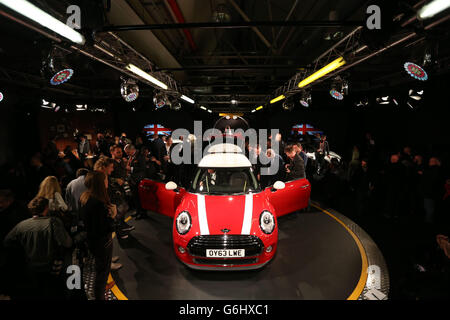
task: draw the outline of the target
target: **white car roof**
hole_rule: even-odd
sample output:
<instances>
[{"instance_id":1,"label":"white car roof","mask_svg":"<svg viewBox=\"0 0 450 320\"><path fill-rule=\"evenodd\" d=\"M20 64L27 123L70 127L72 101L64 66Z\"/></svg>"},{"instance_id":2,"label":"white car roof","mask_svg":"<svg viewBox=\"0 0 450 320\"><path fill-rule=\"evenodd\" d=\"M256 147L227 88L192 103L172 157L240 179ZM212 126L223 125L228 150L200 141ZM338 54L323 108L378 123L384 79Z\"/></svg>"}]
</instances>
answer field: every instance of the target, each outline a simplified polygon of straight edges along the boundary
<instances>
[{"instance_id":1,"label":"white car roof","mask_svg":"<svg viewBox=\"0 0 450 320\"><path fill-rule=\"evenodd\" d=\"M207 151L209 152L207 153L242 153L242 149L238 146L234 144L226 143L222 143L220 144L214 144L209 147Z\"/></svg>"},{"instance_id":2,"label":"white car roof","mask_svg":"<svg viewBox=\"0 0 450 320\"><path fill-rule=\"evenodd\" d=\"M202 168L234 168L251 167L251 164L248 158L244 155L240 153L214 153L206 155L202 158L198 166Z\"/></svg>"}]
</instances>

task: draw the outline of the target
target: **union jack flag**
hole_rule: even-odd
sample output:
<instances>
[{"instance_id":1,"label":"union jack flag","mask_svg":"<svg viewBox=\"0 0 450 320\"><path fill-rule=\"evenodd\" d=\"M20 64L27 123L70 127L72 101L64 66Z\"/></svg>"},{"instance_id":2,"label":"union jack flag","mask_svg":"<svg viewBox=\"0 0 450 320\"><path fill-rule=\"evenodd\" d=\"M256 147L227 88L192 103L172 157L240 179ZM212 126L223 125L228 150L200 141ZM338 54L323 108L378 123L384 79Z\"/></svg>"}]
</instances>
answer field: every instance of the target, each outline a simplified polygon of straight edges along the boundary
<instances>
[{"instance_id":1,"label":"union jack flag","mask_svg":"<svg viewBox=\"0 0 450 320\"><path fill-rule=\"evenodd\" d=\"M311 125L307 124L297 124L293 126L291 130L291 133L294 134L297 132L299 132L297 133L303 135L306 133L310 135L314 135L318 133L318 134L322 135L323 133L323 131L321 131L315 128Z\"/></svg>"},{"instance_id":2,"label":"union jack flag","mask_svg":"<svg viewBox=\"0 0 450 320\"><path fill-rule=\"evenodd\" d=\"M167 136L171 134L172 132L172 130L163 126L159 124L149 124L145 126L143 130L146 134L147 137L150 137L155 134L155 132L159 135L165 135Z\"/></svg>"}]
</instances>

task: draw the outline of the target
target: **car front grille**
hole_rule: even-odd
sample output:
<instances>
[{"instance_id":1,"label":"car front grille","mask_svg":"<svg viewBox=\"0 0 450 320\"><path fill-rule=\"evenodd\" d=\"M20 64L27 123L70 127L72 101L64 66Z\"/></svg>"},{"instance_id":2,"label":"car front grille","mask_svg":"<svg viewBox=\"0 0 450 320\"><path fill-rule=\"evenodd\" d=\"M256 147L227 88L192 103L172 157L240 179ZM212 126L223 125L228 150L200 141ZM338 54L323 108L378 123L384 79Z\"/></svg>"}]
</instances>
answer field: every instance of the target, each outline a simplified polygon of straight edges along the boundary
<instances>
[{"instance_id":1,"label":"car front grille","mask_svg":"<svg viewBox=\"0 0 450 320\"><path fill-rule=\"evenodd\" d=\"M206 257L206 249L245 249L245 257L253 257L261 254L264 246L262 242L258 237L250 235L205 235L193 237L187 245L188 252L191 256L200 257ZM229 260L239 260L237 259L226 259Z\"/></svg>"}]
</instances>

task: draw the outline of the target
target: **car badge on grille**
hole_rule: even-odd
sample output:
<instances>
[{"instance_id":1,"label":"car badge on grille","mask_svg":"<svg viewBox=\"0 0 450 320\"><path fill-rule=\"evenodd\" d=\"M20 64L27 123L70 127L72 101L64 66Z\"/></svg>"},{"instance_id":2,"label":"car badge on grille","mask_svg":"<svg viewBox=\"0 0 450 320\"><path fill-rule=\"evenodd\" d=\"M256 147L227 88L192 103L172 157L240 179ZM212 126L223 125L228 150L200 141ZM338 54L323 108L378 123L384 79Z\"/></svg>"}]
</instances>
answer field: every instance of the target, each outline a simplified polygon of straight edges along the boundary
<instances>
[{"instance_id":1,"label":"car badge on grille","mask_svg":"<svg viewBox=\"0 0 450 320\"><path fill-rule=\"evenodd\" d=\"M230 232L230 230L225 228L220 230L222 231L222 232L226 234L226 233Z\"/></svg>"}]
</instances>

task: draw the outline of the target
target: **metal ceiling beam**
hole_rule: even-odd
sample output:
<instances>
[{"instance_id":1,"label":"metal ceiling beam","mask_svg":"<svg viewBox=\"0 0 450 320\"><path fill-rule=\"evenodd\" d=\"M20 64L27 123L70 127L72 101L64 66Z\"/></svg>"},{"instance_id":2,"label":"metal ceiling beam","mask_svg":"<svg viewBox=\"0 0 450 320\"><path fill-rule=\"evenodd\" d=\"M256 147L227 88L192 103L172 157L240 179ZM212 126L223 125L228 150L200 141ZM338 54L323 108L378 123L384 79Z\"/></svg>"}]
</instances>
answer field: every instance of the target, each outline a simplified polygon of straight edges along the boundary
<instances>
[{"instance_id":1,"label":"metal ceiling beam","mask_svg":"<svg viewBox=\"0 0 450 320\"><path fill-rule=\"evenodd\" d=\"M251 28L258 26L264 26L268 27L273 26L309 27L322 28L338 27L361 26L365 25L365 21L248 21L242 22L217 23L215 22L189 23L162 24L142 25L132 25L110 26L106 26L97 32L109 32L130 31L151 30L174 29L192 29L196 28L203 29L228 29Z\"/></svg>"},{"instance_id":2,"label":"metal ceiling beam","mask_svg":"<svg viewBox=\"0 0 450 320\"><path fill-rule=\"evenodd\" d=\"M162 71L185 71L183 70L192 71L214 71L218 70L225 71L235 71L258 70L262 70L285 69L291 69L289 70L307 67L305 66L279 65L206 65L204 66L187 66L179 68L163 68L155 69L155 72Z\"/></svg>"}]
</instances>

